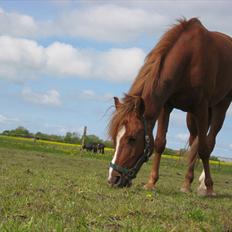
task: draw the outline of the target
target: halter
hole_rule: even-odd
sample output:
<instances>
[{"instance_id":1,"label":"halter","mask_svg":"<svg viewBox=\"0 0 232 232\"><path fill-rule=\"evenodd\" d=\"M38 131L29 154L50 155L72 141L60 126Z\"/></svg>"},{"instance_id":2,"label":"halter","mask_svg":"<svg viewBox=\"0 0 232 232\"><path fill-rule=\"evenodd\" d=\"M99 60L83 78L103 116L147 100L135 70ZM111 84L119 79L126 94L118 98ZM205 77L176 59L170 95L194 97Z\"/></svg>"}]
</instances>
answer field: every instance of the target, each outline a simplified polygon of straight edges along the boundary
<instances>
[{"instance_id":1,"label":"halter","mask_svg":"<svg viewBox=\"0 0 232 232\"><path fill-rule=\"evenodd\" d=\"M110 163L110 167L114 169L116 171L120 173L125 177L126 177L130 180L135 178L136 176L136 175L144 162L147 162L149 158L151 155L150 138L148 134L147 133L147 124L145 119L143 116L144 132L145 136L144 137L145 146L143 154L142 154L133 167L129 169L113 163L111 161Z\"/></svg>"}]
</instances>

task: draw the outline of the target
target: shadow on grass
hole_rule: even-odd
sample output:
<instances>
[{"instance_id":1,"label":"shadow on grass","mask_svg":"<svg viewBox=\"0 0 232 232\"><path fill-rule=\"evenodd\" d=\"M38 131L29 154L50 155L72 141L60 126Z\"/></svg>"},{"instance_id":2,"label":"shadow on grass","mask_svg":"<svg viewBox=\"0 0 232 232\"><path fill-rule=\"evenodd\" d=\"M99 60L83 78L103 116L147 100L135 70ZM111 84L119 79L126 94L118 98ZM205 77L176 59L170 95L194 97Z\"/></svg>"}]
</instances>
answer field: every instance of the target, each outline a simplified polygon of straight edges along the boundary
<instances>
[{"instance_id":1,"label":"shadow on grass","mask_svg":"<svg viewBox=\"0 0 232 232\"><path fill-rule=\"evenodd\" d=\"M223 194L217 193L217 195L211 198L220 199L228 199L232 200L232 194L226 193Z\"/></svg>"}]
</instances>

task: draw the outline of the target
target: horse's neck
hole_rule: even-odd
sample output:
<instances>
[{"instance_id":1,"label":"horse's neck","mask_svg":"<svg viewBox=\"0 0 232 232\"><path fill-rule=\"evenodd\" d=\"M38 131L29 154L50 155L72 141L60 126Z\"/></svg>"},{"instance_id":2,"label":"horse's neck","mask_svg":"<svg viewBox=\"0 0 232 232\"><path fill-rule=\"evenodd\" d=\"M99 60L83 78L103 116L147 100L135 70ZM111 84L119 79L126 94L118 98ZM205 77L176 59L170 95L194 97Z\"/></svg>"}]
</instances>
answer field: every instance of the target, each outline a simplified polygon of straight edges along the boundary
<instances>
[{"instance_id":1,"label":"horse's neck","mask_svg":"<svg viewBox=\"0 0 232 232\"><path fill-rule=\"evenodd\" d=\"M157 96L155 93L155 89L151 94L147 94L143 93L142 95L143 101L144 99L145 108L145 112L144 114L147 119L151 121L154 121L154 125L156 120L157 120L162 108L164 104L164 97L162 96Z\"/></svg>"}]
</instances>

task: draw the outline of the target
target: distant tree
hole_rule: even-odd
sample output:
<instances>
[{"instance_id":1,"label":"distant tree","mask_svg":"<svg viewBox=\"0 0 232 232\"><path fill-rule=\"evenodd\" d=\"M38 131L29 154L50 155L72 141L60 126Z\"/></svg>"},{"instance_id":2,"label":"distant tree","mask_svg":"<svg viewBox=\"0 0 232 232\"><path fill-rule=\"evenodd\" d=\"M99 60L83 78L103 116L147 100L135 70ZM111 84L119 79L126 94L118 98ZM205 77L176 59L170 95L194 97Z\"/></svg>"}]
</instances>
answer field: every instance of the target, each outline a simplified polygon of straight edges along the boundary
<instances>
[{"instance_id":1,"label":"distant tree","mask_svg":"<svg viewBox=\"0 0 232 232\"><path fill-rule=\"evenodd\" d=\"M172 155L176 155L177 153L177 151L169 148L165 148L164 154Z\"/></svg>"},{"instance_id":2,"label":"distant tree","mask_svg":"<svg viewBox=\"0 0 232 232\"><path fill-rule=\"evenodd\" d=\"M72 133L71 132L67 132L64 138L64 142L69 143L71 143L72 139Z\"/></svg>"},{"instance_id":3,"label":"distant tree","mask_svg":"<svg viewBox=\"0 0 232 232\"><path fill-rule=\"evenodd\" d=\"M10 133L10 131L8 130L4 130L2 133L2 135L7 135L7 137Z\"/></svg>"},{"instance_id":4,"label":"distant tree","mask_svg":"<svg viewBox=\"0 0 232 232\"><path fill-rule=\"evenodd\" d=\"M77 132L73 132L72 135L72 143L76 144L80 144L81 143L81 139L79 134Z\"/></svg>"},{"instance_id":5,"label":"distant tree","mask_svg":"<svg viewBox=\"0 0 232 232\"><path fill-rule=\"evenodd\" d=\"M64 142L64 136L58 135L51 134L53 135L48 135L50 140L52 141L63 142Z\"/></svg>"},{"instance_id":6,"label":"distant tree","mask_svg":"<svg viewBox=\"0 0 232 232\"><path fill-rule=\"evenodd\" d=\"M35 137L36 139L47 140L51 141L64 142L64 137L59 135L51 135L39 132L38 131L35 135Z\"/></svg>"},{"instance_id":7,"label":"distant tree","mask_svg":"<svg viewBox=\"0 0 232 232\"><path fill-rule=\"evenodd\" d=\"M221 160L219 158L215 156L212 156L211 155L210 160L219 161Z\"/></svg>"},{"instance_id":8,"label":"distant tree","mask_svg":"<svg viewBox=\"0 0 232 232\"><path fill-rule=\"evenodd\" d=\"M78 134L79 133L73 132L67 132L64 138L64 142L68 143L79 144L80 142L80 138Z\"/></svg>"},{"instance_id":9,"label":"distant tree","mask_svg":"<svg viewBox=\"0 0 232 232\"><path fill-rule=\"evenodd\" d=\"M35 135L35 138L38 139L42 139L43 135L41 132L37 132Z\"/></svg>"},{"instance_id":10,"label":"distant tree","mask_svg":"<svg viewBox=\"0 0 232 232\"><path fill-rule=\"evenodd\" d=\"M2 132L2 135L11 136L24 137L28 138L32 138L44 140L53 141L70 143L75 144L81 144L81 139L78 133L74 132L67 132L65 136L51 134L41 133L43 132L38 132L34 134L29 132L30 131L21 126L20 126L15 129L11 130L6 130ZM95 135L90 135L86 136L86 143L103 143L103 140L102 140L98 137Z\"/></svg>"},{"instance_id":11,"label":"distant tree","mask_svg":"<svg viewBox=\"0 0 232 232\"><path fill-rule=\"evenodd\" d=\"M113 142L109 140L107 140L102 143L104 143L106 147L113 148L114 148Z\"/></svg>"},{"instance_id":12,"label":"distant tree","mask_svg":"<svg viewBox=\"0 0 232 232\"><path fill-rule=\"evenodd\" d=\"M94 135L87 135L85 139L85 144L92 143L103 143L103 139L102 141L98 136Z\"/></svg>"},{"instance_id":13,"label":"distant tree","mask_svg":"<svg viewBox=\"0 0 232 232\"><path fill-rule=\"evenodd\" d=\"M8 135L12 136L23 137L27 137L27 138L32 136L32 134L25 128L21 126L17 127L16 129L9 131L9 134Z\"/></svg>"},{"instance_id":14,"label":"distant tree","mask_svg":"<svg viewBox=\"0 0 232 232\"><path fill-rule=\"evenodd\" d=\"M178 154L181 155L185 154L187 151L187 149L182 148L181 150L180 148Z\"/></svg>"},{"instance_id":15,"label":"distant tree","mask_svg":"<svg viewBox=\"0 0 232 232\"><path fill-rule=\"evenodd\" d=\"M35 135L36 140L37 139L46 140L50 140L49 137L49 135L39 132L38 131Z\"/></svg>"}]
</instances>

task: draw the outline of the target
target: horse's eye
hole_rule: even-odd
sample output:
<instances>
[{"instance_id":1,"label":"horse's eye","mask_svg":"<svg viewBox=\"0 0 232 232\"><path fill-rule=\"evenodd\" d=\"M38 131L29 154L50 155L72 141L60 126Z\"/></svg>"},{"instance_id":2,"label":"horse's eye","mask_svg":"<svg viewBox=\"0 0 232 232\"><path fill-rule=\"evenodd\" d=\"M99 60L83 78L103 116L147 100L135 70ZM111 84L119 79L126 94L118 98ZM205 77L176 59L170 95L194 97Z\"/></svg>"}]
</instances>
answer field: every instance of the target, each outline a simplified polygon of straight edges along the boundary
<instances>
[{"instance_id":1,"label":"horse's eye","mask_svg":"<svg viewBox=\"0 0 232 232\"><path fill-rule=\"evenodd\" d=\"M133 136L129 136L131 137L128 137L128 142L129 144L133 144L136 140L137 139Z\"/></svg>"}]
</instances>

